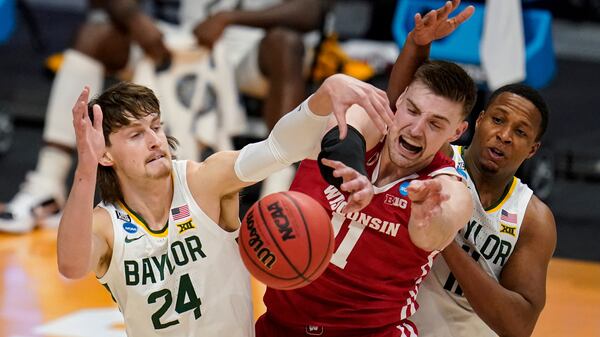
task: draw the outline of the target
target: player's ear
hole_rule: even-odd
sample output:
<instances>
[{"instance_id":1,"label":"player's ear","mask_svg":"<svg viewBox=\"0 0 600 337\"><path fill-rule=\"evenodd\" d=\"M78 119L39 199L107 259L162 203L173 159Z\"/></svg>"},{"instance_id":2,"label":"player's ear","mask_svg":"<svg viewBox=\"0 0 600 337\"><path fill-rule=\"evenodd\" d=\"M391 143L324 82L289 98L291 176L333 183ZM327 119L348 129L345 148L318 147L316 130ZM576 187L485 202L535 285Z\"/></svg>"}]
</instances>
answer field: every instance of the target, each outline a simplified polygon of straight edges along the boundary
<instances>
[{"instance_id":1,"label":"player's ear","mask_svg":"<svg viewBox=\"0 0 600 337\"><path fill-rule=\"evenodd\" d=\"M109 167L114 165L114 163L112 155L107 151L106 150L100 159L99 162L100 165Z\"/></svg>"},{"instance_id":2,"label":"player's ear","mask_svg":"<svg viewBox=\"0 0 600 337\"><path fill-rule=\"evenodd\" d=\"M486 112L486 110L482 110L476 120L476 126L478 125L483 118Z\"/></svg>"},{"instance_id":3,"label":"player's ear","mask_svg":"<svg viewBox=\"0 0 600 337\"><path fill-rule=\"evenodd\" d=\"M395 105L396 111L404 99L408 90L409 86L407 86L403 92L400 95L397 99L395 103Z\"/></svg>"},{"instance_id":4,"label":"player's ear","mask_svg":"<svg viewBox=\"0 0 600 337\"><path fill-rule=\"evenodd\" d=\"M456 128L454 134L448 141L448 142L452 142L456 140L467 130L468 126L468 122L466 120L462 120Z\"/></svg>"},{"instance_id":5,"label":"player's ear","mask_svg":"<svg viewBox=\"0 0 600 337\"><path fill-rule=\"evenodd\" d=\"M541 142L535 142L531 147L528 155L527 158L528 159L535 155L535 154L541 145Z\"/></svg>"}]
</instances>

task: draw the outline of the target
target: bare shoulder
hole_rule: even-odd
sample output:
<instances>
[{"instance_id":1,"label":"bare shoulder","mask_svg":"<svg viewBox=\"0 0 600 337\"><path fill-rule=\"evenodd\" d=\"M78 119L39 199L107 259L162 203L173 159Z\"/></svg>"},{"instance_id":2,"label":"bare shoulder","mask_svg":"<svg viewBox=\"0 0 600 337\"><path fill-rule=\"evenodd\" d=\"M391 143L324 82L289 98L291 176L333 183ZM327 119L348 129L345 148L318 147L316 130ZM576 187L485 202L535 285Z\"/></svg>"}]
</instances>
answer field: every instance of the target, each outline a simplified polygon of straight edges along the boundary
<instances>
[{"instance_id":1,"label":"bare shoulder","mask_svg":"<svg viewBox=\"0 0 600 337\"><path fill-rule=\"evenodd\" d=\"M219 185L235 177L234 166L236 160L239 154L239 151L219 151L201 162L189 161L187 163L187 179L191 189L195 185L201 184L204 188L215 185Z\"/></svg>"},{"instance_id":2,"label":"bare shoulder","mask_svg":"<svg viewBox=\"0 0 600 337\"><path fill-rule=\"evenodd\" d=\"M102 277L106 272L111 261L114 244L114 233L111 216L105 208L97 206L94 210L92 215L93 221L92 225L93 241L92 245L93 247L93 257L94 261L97 261L93 268L97 277Z\"/></svg>"},{"instance_id":3,"label":"bare shoulder","mask_svg":"<svg viewBox=\"0 0 600 337\"><path fill-rule=\"evenodd\" d=\"M218 200L224 196L238 191L242 188L248 185L240 181L235 172L235 163L239 155L239 151L221 151L214 154L201 163L188 161L187 168L187 178L188 186L194 197L198 200L198 198L204 199L208 198Z\"/></svg>"},{"instance_id":4,"label":"bare shoulder","mask_svg":"<svg viewBox=\"0 0 600 337\"><path fill-rule=\"evenodd\" d=\"M105 239L108 243L112 243L113 231L111 215L109 213L105 208L98 206L93 209L93 218L92 229L93 233Z\"/></svg>"},{"instance_id":5,"label":"bare shoulder","mask_svg":"<svg viewBox=\"0 0 600 337\"><path fill-rule=\"evenodd\" d=\"M553 213L549 207L544 202L534 195L533 195L527 207L522 225L522 229L519 238L519 242L528 242L551 255L556 245L556 225Z\"/></svg>"},{"instance_id":6,"label":"bare shoulder","mask_svg":"<svg viewBox=\"0 0 600 337\"><path fill-rule=\"evenodd\" d=\"M524 223L524 231L533 230L538 230L556 236L556 226L554 216L550 208L541 200L537 196L533 195L527 207L523 223Z\"/></svg>"}]
</instances>

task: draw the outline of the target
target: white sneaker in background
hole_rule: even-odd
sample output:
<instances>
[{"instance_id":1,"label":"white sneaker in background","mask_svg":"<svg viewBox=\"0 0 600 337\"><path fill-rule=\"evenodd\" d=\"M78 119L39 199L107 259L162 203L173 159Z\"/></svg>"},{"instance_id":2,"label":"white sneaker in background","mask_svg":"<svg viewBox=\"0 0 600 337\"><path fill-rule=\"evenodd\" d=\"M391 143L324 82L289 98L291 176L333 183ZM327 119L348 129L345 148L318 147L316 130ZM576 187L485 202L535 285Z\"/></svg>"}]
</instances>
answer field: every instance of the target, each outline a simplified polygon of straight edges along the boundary
<instances>
[{"instance_id":1,"label":"white sneaker in background","mask_svg":"<svg viewBox=\"0 0 600 337\"><path fill-rule=\"evenodd\" d=\"M5 204L0 207L0 232L5 232L18 234L30 232L38 226L57 227L60 218L61 210L64 200L64 188L39 176L36 172L29 172L27 177L20 190L11 201Z\"/></svg>"}]
</instances>

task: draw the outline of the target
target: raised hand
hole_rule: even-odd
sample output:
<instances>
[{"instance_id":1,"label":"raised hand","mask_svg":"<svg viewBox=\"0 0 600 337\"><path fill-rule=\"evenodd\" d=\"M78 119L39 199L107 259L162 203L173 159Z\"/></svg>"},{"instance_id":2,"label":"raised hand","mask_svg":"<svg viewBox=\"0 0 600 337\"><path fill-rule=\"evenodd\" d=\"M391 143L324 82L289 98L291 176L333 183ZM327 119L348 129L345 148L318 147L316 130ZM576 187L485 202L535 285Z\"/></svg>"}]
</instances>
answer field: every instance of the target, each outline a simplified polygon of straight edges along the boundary
<instances>
[{"instance_id":1,"label":"raised hand","mask_svg":"<svg viewBox=\"0 0 600 337\"><path fill-rule=\"evenodd\" d=\"M431 219L441 214L441 207L442 203L450 198L450 196L442 192L442 184L433 178L428 180L412 180L407 189L409 198L412 202L410 223L419 227L425 227L430 223Z\"/></svg>"},{"instance_id":2,"label":"raised hand","mask_svg":"<svg viewBox=\"0 0 600 337\"><path fill-rule=\"evenodd\" d=\"M334 177L340 177L344 180L340 187L341 190L350 193L347 204L342 211L344 213L350 213L358 211L362 209L368 205L372 199L374 194L374 190L372 184L366 177L355 170L338 161L322 158L321 160L323 164L334 169L333 174Z\"/></svg>"},{"instance_id":3,"label":"raised hand","mask_svg":"<svg viewBox=\"0 0 600 337\"><path fill-rule=\"evenodd\" d=\"M375 125L383 134L387 134L387 126L393 124L393 113L391 110L386 92L366 83L346 75L340 74L336 74L326 79L316 93L325 92L329 99L331 106L329 111L332 111L338 123L340 132L340 139L344 139L347 133L346 112L352 105L356 104L362 107L373 121Z\"/></svg>"},{"instance_id":4,"label":"raised hand","mask_svg":"<svg viewBox=\"0 0 600 337\"><path fill-rule=\"evenodd\" d=\"M72 110L73 118L73 124L76 136L76 144L78 156L78 165L86 168L95 169L104 153L106 149L102 126L102 111L99 105L93 105L93 116L94 120L93 125L88 114L89 87L85 87L78 98Z\"/></svg>"},{"instance_id":5,"label":"raised hand","mask_svg":"<svg viewBox=\"0 0 600 337\"><path fill-rule=\"evenodd\" d=\"M457 15L451 19L448 18L451 13L459 6L461 0L453 0L451 1L447 1L444 6L436 10L432 10L423 17L418 12L415 16L415 27L413 30L413 39L417 45L426 45L436 40L440 39L449 35L459 26L471 17L475 10L474 6L469 6Z\"/></svg>"}]
</instances>

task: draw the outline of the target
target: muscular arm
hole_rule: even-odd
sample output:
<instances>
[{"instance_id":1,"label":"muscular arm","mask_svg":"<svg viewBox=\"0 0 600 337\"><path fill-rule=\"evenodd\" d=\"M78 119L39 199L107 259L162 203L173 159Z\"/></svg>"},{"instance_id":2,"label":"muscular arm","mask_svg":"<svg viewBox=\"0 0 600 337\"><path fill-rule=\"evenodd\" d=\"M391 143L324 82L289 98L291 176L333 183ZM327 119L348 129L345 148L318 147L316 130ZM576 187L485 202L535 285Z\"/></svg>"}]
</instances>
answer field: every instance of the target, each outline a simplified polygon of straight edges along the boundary
<instances>
[{"instance_id":1,"label":"muscular arm","mask_svg":"<svg viewBox=\"0 0 600 337\"><path fill-rule=\"evenodd\" d=\"M153 59L156 64L162 65L170 60L170 53L164 44L162 34L153 21L153 19L141 11L137 0L104 0L106 9L113 23L120 29L131 36L132 39L139 44L142 49Z\"/></svg>"},{"instance_id":2,"label":"muscular arm","mask_svg":"<svg viewBox=\"0 0 600 337\"><path fill-rule=\"evenodd\" d=\"M549 208L534 195L528 206L522 226L522 230L514 251L501 273L499 283L482 270L478 264L454 243L443 251L443 256L473 309L488 326L501 336L530 336L545 304L546 291L546 279L548 264L556 245L556 231L554 218Z\"/></svg>"},{"instance_id":3,"label":"muscular arm","mask_svg":"<svg viewBox=\"0 0 600 337\"><path fill-rule=\"evenodd\" d=\"M440 186L439 194L432 190L425 194L421 191L413 189L414 180L409 187L409 196L412 200L411 215L408 228L411 241L418 247L427 251L440 250L447 246L472 215L472 200L466 185L454 177L442 174L428 181L418 182L429 184L439 182Z\"/></svg>"},{"instance_id":4,"label":"muscular arm","mask_svg":"<svg viewBox=\"0 0 600 337\"><path fill-rule=\"evenodd\" d=\"M417 69L422 64L428 59L431 44L421 45L416 44L413 38L414 33L410 32L407 37L404 46L393 67L388 84L387 93L391 108L395 111L395 105L398 98L406 88L410 84Z\"/></svg>"},{"instance_id":5,"label":"muscular arm","mask_svg":"<svg viewBox=\"0 0 600 337\"><path fill-rule=\"evenodd\" d=\"M100 276L104 273L108 264L110 252L107 233L113 233L109 215L103 210L99 209L94 212L92 207L93 203L96 175L95 170L86 172L82 170L76 170L74 182L62 215L58 231L57 245L58 265L60 273L67 278L75 279L83 277L93 270Z\"/></svg>"},{"instance_id":6,"label":"muscular arm","mask_svg":"<svg viewBox=\"0 0 600 337\"><path fill-rule=\"evenodd\" d=\"M389 101L392 108L394 108L396 102L399 97L412 80L414 74L419 66L428 59L431 42L442 38L450 34L473 14L474 10L474 6L469 6L455 16L451 19L448 18L451 13L458 8L461 0L453 0L447 2L441 7L428 13L423 17L419 14L415 14L415 28L409 33L407 37L401 53L396 61L391 74L387 92Z\"/></svg>"},{"instance_id":7,"label":"muscular arm","mask_svg":"<svg viewBox=\"0 0 600 337\"><path fill-rule=\"evenodd\" d=\"M236 24L268 29L279 26L305 32L317 29L320 27L323 17L331 5L331 0L287 0L280 4L258 11L234 10L225 13L229 24Z\"/></svg>"},{"instance_id":8,"label":"muscular arm","mask_svg":"<svg viewBox=\"0 0 600 337\"><path fill-rule=\"evenodd\" d=\"M90 270L95 270L97 275L101 276L104 272L110 259L113 232L109 215L103 210L93 211L94 192L98 165L105 152L105 141L102 129L102 111L98 105L93 105L93 124L90 118L87 104L89 96L89 88L85 87L78 98L72 110L78 158L73 185L65 206L58 229L57 250L59 271L67 278L79 278L85 276Z\"/></svg>"}]
</instances>

